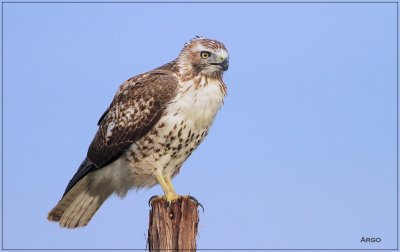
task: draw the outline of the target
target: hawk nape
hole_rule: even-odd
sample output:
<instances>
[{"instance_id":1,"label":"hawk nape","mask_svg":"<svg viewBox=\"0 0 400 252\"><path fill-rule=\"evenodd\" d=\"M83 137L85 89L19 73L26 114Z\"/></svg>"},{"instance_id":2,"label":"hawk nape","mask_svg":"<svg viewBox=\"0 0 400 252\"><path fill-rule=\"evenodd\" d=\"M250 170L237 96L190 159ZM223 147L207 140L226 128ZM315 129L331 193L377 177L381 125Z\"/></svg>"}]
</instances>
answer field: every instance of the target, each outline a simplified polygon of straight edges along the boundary
<instances>
[{"instance_id":1,"label":"hawk nape","mask_svg":"<svg viewBox=\"0 0 400 252\"><path fill-rule=\"evenodd\" d=\"M153 70L129 79L121 85L112 102L100 119L98 123L99 128L88 150L86 157L69 183L62 198L48 215L48 220L59 222L60 226L70 228L86 226L102 203L114 192L123 198L131 188L151 187L159 183L163 190L168 201L172 201L178 198L171 183L171 179L178 174L183 163L205 138L226 94L226 86L223 81L223 72L228 69L229 62L227 50L223 44L217 41L198 36L187 42L177 58L171 62Z\"/></svg>"}]
</instances>

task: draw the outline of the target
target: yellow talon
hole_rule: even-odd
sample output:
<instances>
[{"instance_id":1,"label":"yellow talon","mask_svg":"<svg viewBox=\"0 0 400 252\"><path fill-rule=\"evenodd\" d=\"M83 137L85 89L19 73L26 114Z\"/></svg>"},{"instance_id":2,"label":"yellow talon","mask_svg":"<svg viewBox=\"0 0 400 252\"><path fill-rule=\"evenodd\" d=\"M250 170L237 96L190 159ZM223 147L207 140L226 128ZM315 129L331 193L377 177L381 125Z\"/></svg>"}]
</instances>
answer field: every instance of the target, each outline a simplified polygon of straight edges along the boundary
<instances>
[{"instance_id":1,"label":"yellow talon","mask_svg":"<svg viewBox=\"0 0 400 252\"><path fill-rule=\"evenodd\" d=\"M171 202L179 198L179 195L177 195L174 189L170 178L169 177L165 178L161 175L157 175L156 177L163 190L165 194L163 197L169 202Z\"/></svg>"},{"instance_id":2,"label":"yellow talon","mask_svg":"<svg viewBox=\"0 0 400 252\"><path fill-rule=\"evenodd\" d=\"M169 202L171 202L177 200L179 197L180 196L175 193L168 193L164 195L165 199Z\"/></svg>"}]
</instances>

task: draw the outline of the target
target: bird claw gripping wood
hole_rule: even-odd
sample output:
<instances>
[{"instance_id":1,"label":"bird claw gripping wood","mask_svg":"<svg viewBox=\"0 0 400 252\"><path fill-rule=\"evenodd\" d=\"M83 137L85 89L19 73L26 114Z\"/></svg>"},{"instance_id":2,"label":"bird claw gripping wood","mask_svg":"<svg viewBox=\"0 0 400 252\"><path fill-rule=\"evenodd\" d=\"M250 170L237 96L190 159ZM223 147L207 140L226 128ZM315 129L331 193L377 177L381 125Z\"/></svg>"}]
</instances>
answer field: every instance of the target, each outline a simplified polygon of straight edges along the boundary
<instances>
[{"instance_id":1,"label":"bird claw gripping wood","mask_svg":"<svg viewBox=\"0 0 400 252\"><path fill-rule=\"evenodd\" d=\"M199 205L202 209L202 210L204 214L204 207L203 206L195 197L188 195L187 197L191 200L195 202L197 205L198 207Z\"/></svg>"},{"instance_id":2,"label":"bird claw gripping wood","mask_svg":"<svg viewBox=\"0 0 400 252\"><path fill-rule=\"evenodd\" d=\"M148 203L149 207L151 206L151 202L155 199L159 197L158 195L154 195L149 199Z\"/></svg>"},{"instance_id":3,"label":"bird claw gripping wood","mask_svg":"<svg viewBox=\"0 0 400 252\"><path fill-rule=\"evenodd\" d=\"M173 202L179 199L181 196L174 198L176 199L169 200L167 196L165 195L161 196L157 195L154 195L149 199L148 204L150 207L153 200L155 200L160 199L165 201L165 205L168 207L170 207L172 202Z\"/></svg>"},{"instance_id":4,"label":"bird claw gripping wood","mask_svg":"<svg viewBox=\"0 0 400 252\"><path fill-rule=\"evenodd\" d=\"M202 204L194 197L189 195L185 196L182 197L186 197L196 203L196 205L201 207L203 214L204 212L204 208ZM163 200L164 196L154 195L149 199L148 204L151 208L151 205L152 201L157 199L162 198ZM170 201L166 200L165 203L165 205L166 207L170 207L172 202L174 201Z\"/></svg>"}]
</instances>

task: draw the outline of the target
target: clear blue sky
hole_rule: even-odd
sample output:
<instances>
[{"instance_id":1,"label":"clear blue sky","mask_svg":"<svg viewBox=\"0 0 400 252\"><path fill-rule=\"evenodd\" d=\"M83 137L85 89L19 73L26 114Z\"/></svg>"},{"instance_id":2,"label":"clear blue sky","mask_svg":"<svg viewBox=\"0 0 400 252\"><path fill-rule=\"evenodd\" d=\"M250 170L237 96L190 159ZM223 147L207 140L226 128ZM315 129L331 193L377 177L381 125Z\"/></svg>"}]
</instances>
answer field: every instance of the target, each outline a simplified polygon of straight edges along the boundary
<instances>
[{"instance_id":1,"label":"clear blue sky","mask_svg":"<svg viewBox=\"0 0 400 252\"><path fill-rule=\"evenodd\" d=\"M83 159L97 128L96 122L109 104L120 84L132 76L150 70L174 59L187 41L196 35L217 39L224 43L230 52L230 70L224 75L228 88L228 95L207 139L187 161L174 182L178 194L193 194L203 205L206 211L200 215L198 248L354 248L396 248L396 4L166 4L7 4L3 5L4 35L4 150L4 213L4 248L145 248L148 223L148 199L153 195L162 193L159 185L147 191L130 192L123 201L113 195L100 209L86 228L73 230L62 229L46 220L47 212L58 202L68 182ZM382 238L380 243L360 243L362 236Z\"/></svg>"}]
</instances>

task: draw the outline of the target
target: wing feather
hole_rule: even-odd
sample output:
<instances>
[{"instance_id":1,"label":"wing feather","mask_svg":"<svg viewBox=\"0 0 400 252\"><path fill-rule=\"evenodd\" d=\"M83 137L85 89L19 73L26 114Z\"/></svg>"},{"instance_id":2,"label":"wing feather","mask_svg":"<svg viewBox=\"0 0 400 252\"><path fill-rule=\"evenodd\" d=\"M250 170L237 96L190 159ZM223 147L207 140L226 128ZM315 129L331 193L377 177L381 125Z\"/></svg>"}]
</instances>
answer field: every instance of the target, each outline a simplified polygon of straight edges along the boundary
<instances>
[{"instance_id":1,"label":"wing feather","mask_svg":"<svg viewBox=\"0 0 400 252\"><path fill-rule=\"evenodd\" d=\"M161 117L168 103L176 96L177 92L178 79L169 71L156 70L131 78L122 84L109 107L101 117L98 123L99 128L88 150L87 157L76 173L70 181L67 187L64 195L81 179L90 172L101 168L114 161L135 142L151 130Z\"/></svg>"}]
</instances>

